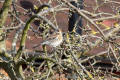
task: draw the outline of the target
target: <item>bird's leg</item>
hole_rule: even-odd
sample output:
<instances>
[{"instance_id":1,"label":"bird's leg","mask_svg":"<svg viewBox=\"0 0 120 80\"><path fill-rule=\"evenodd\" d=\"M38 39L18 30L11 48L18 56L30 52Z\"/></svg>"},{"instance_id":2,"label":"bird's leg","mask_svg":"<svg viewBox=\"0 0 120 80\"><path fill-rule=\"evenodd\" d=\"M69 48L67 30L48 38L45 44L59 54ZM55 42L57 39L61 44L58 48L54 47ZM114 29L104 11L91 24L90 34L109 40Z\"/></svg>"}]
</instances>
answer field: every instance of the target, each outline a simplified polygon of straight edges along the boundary
<instances>
[{"instance_id":1,"label":"bird's leg","mask_svg":"<svg viewBox=\"0 0 120 80\"><path fill-rule=\"evenodd\" d=\"M46 45L42 45L43 51L45 54L46 56L47 54L47 52Z\"/></svg>"}]
</instances>

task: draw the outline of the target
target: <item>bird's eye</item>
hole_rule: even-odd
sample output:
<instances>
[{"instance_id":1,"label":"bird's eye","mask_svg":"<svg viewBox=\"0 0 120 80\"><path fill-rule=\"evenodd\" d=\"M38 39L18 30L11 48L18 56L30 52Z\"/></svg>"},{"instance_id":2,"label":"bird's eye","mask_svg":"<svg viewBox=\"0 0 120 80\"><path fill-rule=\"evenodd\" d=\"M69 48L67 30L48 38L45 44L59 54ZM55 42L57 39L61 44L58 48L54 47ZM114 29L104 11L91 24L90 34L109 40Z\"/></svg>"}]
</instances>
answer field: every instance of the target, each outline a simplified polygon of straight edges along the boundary
<instances>
[{"instance_id":1,"label":"bird's eye","mask_svg":"<svg viewBox=\"0 0 120 80\"><path fill-rule=\"evenodd\" d=\"M57 29L56 32L59 32L59 29Z\"/></svg>"}]
</instances>

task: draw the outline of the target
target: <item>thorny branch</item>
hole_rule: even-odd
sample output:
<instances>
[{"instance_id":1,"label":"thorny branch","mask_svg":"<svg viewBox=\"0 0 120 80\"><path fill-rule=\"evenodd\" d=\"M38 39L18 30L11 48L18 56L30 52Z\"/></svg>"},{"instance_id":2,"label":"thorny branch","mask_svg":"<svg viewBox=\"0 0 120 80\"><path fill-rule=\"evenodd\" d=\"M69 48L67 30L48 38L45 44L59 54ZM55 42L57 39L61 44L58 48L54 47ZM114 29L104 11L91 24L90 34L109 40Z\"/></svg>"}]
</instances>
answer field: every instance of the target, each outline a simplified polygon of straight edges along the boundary
<instances>
[{"instance_id":1,"label":"thorny branch","mask_svg":"<svg viewBox=\"0 0 120 80\"><path fill-rule=\"evenodd\" d=\"M85 9L80 9L72 5L69 0L55 0L57 3L51 0L48 0L48 3L51 7L46 10L42 10L39 14L39 15L34 13L34 9L32 13L32 9L28 10L24 8L17 4L18 1L12 3L12 6L8 13L8 8L7 11L11 20L9 27L7 27L4 24L7 17L1 22L1 26L0 30L6 34L6 39L7 41L12 40L12 46L11 50L7 50L7 51L0 55L3 59L0 59L0 65L5 64L1 67L5 67L4 69L10 68L11 75L7 69L6 71L11 79L15 79L19 78L24 79L24 78L29 79L56 79L52 77L56 75L57 73L61 77L62 74L66 74L64 78L73 79L93 79L97 77L101 78L100 75L108 75L105 73L112 74L117 70L119 70L119 58L120 46L119 42L120 34L119 13L114 12L112 13L105 11L107 12L102 11L101 8L103 8L105 4L120 4L120 2L109 0L96 0L92 1L97 5L92 6L87 3L90 1L84 2L86 1L83 2ZM73 12L80 14L79 15L83 17L84 24L82 28L83 34L81 35L77 34L73 29L73 32L63 32L64 40L62 44L58 47L55 49L49 50L49 47L46 48L46 52L42 50L41 46L38 46L40 47L34 49L28 47L33 47L34 44L38 44L37 42L38 40L40 44L39 38L45 37L46 35L50 35L51 31L51 27L53 29L64 28L64 25L65 25L66 28L67 20L66 22L62 22L62 17L58 15L65 15L64 19L69 17L69 11L71 7ZM113 26L103 26L101 25L104 24L104 20L112 20L110 19L117 21L111 25ZM35 25L33 25L35 20L39 20L39 25L37 25L37 30ZM37 0L40 5L42 5L47 2L43 1ZM20 16L27 16L27 21L22 19ZM14 37L9 37L9 34L13 32L17 33L14 33ZM0 13L2 19L2 11L4 12L5 8L3 8ZM22 69L24 65L28 66L24 70ZM89 12L89 7L90 7L94 8L90 11ZM18 9L22 9L24 13L20 13L22 12ZM107 64L108 66L103 67L104 64ZM10 56L5 53L10 53ZM111 7L118 7L115 5ZM96 65L100 63L103 65ZM10 0L5 0L5 2L9 1ZM28 43L26 42L30 42L30 46ZM38 35L37 38L35 35ZM54 2L54 6L52 5ZM104 27L104 29L100 28ZM100 50L98 49L103 48ZM35 39L36 41L33 40Z\"/></svg>"}]
</instances>

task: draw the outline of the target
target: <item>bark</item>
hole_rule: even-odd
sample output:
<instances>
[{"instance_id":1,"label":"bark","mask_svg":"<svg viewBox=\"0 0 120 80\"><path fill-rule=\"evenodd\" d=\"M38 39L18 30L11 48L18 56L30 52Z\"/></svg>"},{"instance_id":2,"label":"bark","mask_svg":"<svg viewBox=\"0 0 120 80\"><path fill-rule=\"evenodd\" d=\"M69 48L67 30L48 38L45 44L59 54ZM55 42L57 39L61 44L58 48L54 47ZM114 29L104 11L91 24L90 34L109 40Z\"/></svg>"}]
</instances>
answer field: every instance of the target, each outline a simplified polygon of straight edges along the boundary
<instances>
[{"instance_id":1,"label":"bark","mask_svg":"<svg viewBox=\"0 0 120 80\"><path fill-rule=\"evenodd\" d=\"M6 34L3 29L0 29L0 55L1 59L2 59L4 60L0 60L0 67L4 69L8 74L11 79L12 80L19 80L17 79L21 80L25 79L24 78L21 65L16 64L18 65L16 65L12 60L12 57L8 56L10 55L6 53L6 49L5 36ZM7 18L8 14L8 12L12 3L12 0L5 0L5 1L0 12L0 28L3 28Z\"/></svg>"}]
</instances>

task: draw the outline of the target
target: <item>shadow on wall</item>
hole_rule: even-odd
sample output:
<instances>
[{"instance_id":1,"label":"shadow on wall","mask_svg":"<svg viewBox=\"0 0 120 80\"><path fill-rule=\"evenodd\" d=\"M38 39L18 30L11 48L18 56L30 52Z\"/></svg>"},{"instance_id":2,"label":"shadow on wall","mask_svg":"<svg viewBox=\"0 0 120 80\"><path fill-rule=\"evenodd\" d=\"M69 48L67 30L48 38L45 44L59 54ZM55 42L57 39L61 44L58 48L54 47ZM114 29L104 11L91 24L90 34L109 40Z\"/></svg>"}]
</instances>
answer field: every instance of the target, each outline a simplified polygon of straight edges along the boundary
<instances>
[{"instance_id":1,"label":"shadow on wall","mask_svg":"<svg viewBox=\"0 0 120 80\"><path fill-rule=\"evenodd\" d=\"M69 22L68 21L69 25L68 29L70 32L73 31L73 30L76 25L76 32L81 35L82 33L82 25L83 27L82 21L82 17L76 12L74 12L70 10L69 13L70 11ZM71 4L80 9L83 9L83 0L78 0L77 4L75 1L71 1Z\"/></svg>"},{"instance_id":2,"label":"shadow on wall","mask_svg":"<svg viewBox=\"0 0 120 80\"><path fill-rule=\"evenodd\" d=\"M29 1L20 1L21 8L22 6L23 8L29 10L30 8L33 12L34 11L34 7L32 3Z\"/></svg>"}]
</instances>

